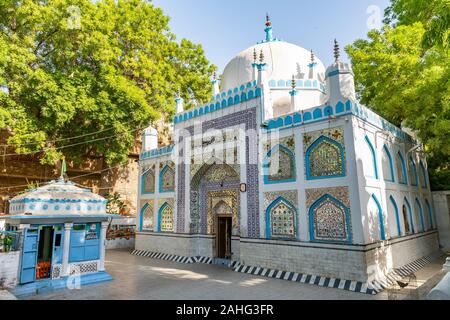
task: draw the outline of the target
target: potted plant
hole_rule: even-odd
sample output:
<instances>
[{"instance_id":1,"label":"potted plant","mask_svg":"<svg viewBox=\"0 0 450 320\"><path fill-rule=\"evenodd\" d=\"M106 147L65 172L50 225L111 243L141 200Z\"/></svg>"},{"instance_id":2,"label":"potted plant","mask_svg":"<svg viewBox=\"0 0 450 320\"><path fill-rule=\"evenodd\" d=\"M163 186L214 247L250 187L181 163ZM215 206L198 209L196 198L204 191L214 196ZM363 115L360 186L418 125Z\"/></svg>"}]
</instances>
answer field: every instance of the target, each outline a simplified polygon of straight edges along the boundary
<instances>
[{"instance_id":1,"label":"potted plant","mask_svg":"<svg viewBox=\"0 0 450 320\"><path fill-rule=\"evenodd\" d=\"M5 235L3 239L3 242L4 252L8 252L11 251L12 244L13 242L13 237L9 235Z\"/></svg>"}]
</instances>

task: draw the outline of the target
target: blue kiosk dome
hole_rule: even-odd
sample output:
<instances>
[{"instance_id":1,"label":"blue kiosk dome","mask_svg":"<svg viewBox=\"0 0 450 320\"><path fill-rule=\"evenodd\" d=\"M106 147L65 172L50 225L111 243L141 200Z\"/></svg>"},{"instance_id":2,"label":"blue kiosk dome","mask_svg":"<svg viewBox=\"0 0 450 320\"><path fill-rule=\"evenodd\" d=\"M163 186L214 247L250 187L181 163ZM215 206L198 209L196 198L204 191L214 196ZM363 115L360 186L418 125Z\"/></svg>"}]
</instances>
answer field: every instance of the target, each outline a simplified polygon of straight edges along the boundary
<instances>
[{"instance_id":1,"label":"blue kiosk dome","mask_svg":"<svg viewBox=\"0 0 450 320\"><path fill-rule=\"evenodd\" d=\"M102 215L106 215L106 206L107 200L103 197L92 192L88 189L78 187L72 182L59 179L50 183L14 197L10 202L10 214L16 216L44 216L51 217L74 216L88 216L90 217Z\"/></svg>"},{"instance_id":2,"label":"blue kiosk dome","mask_svg":"<svg viewBox=\"0 0 450 320\"><path fill-rule=\"evenodd\" d=\"M17 296L23 296L37 292L42 288L51 287L55 289L62 288L67 288L74 279L82 285L111 280L111 276L106 272L104 263L106 235L110 219L116 216L105 213L107 200L101 196L93 193L88 189L77 187L74 182L66 181L62 178L14 197L10 202L10 214L6 220L8 229L21 233L21 254L17 255L18 275L13 293Z\"/></svg>"}]
</instances>

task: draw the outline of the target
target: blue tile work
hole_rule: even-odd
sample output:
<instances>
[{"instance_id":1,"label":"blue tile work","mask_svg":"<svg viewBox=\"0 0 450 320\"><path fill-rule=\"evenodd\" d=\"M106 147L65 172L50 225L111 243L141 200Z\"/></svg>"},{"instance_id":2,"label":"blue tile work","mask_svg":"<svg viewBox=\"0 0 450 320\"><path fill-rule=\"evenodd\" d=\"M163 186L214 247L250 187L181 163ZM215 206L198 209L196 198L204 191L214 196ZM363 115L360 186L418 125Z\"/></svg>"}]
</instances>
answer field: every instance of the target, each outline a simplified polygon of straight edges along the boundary
<instances>
[{"instance_id":1,"label":"blue tile work","mask_svg":"<svg viewBox=\"0 0 450 320\"><path fill-rule=\"evenodd\" d=\"M258 159L249 165L251 152L257 156L257 143L251 144L246 136L246 152L247 174L247 195L248 237L253 238L258 238L260 233L259 230L259 182ZM204 133L208 130L219 130L238 125L245 124L245 130L256 130L256 108L246 109L226 116L202 123L202 132ZM185 183L186 171L185 164L181 163L178 166L178 182L177 221L177 233L185 233L185 209L187 201L185 191ZM185 129L192 135L194 132L194 125ZM184 156L182 148L180 148L179 156L182 160ZM179 137L179 145L183 145L183 137ZM255 148L252 150L249 148Z\"/></svg>"},{"instance_id":2,"label":"blue tile work","mask_svg":"<svg viewBox=\"0 0 450 320\"><path fill-rule=\"evenodd\" d=\"M391 133L396 137L408 142L415 143L417 142L410 136L399 128L390 123L365 106L360 105L353 101L348 100L344 102L339 102L334 106L325 105L314 107L301 111L301 113L297 112L272 119L267 122L267 131L294 127L314 122L327 120L332 116L354 115L382 129Z\"/></svg>"},{"instance_id":3,"label":"blue tile work","mask_svg":"<svg viewBox=\"0 0 450 320\"><path fill-rule=\"evenodd\" d=\"M238 197L237 198L238 217L240 222L240 204L239 189L240 181L236 181L232 182L224 182L222 187L221 183L213 182L207 183L203 183L200 187L201 192L200 209L200 228L201 234L207 234L207 225L208 203L208 193L211 191L217 191L229 189L233 189L237 190Z\"/></svg>"}]
</instances>

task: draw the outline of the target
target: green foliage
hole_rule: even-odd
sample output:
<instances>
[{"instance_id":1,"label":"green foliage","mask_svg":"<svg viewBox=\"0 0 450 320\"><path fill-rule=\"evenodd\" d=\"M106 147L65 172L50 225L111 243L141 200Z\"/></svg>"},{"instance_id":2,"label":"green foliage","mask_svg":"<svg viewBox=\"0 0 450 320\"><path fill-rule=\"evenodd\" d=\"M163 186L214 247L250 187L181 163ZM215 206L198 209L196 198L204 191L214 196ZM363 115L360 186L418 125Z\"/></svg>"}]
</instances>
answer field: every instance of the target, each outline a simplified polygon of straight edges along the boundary
<instances>
[{"instance_id":1,"label":"green foliage","mask_svg":"<svg viewBox=\"0 0 450 320\"><path fill-rule=\"evenodd\" d=\"M121 200L121 196L118 192L114 192L116 193L109 194L105 197L107 201L106 210L107 213L112 214L121 214L122 212L127 210L128 208L124 201Z\"/></svg>"},{"instance_id":2,"label":"green foliage","mask_svg":"<svg viewBox=\"0 0 450 320\"><path fill-rule=\"evenodd\" d=\"M169 118L175 113L174 95L180 86L183 98L188 99L188 87L194 91L198 100L207 100L210 94L210 77L215 69L205 57L201 46L184 39L178 42L168 27L169 17L165 16L162 10L143 0L101 0L97 1L81 0L25 1L12 0L0 2L0 85L6 85L8 93L0 90L0 128L10 127L14 135L9 139L8 143L17 145L16 152L22 153L45 149L41 163L55 163L64 155L78 163L86 154L98 154L104 157L107 164L123 163L141 128L160 117ZM103 132L80 139L53 142L60 139L101 131ZM66 148L62 146L94 139L101 140Z\"/></svg>"},{"instance_id":3,"label":"green foliage","mask_svg":"<svg viewBox=\"0 0 450 320\"><path fill-rule=\"evenodd\" d=\"M362 102L396 125L404 124L417 132L418 136L425 145L425 150L429 156L428 162L433 189L450 188L450 125L450 51L446 42L448 30L435 31L431 31L441 6L448 5L449 1L427 1L393 0L387 11L387 22L397 22L394 26L385 25L381 31L370 30L367 40L358 40L345 48L351 59L355 74L356 90ZM432 37L432 42L428 37Z\"/></svg>"},{"instance_id":4,"label":"green foliage","mask_svg":"<svg viewBox=\"0 0 450 320\"><path fill-rule=\"evenodd\" d=\"M449 47L450 41L450 0L391 0L391 5L386 9L385 14L386 16L385 23L396 23L399 25L409 25L420 21L424 26L426 30L422 42L424 47L429 48L435 45Z\"/></svg>"}]
</instances>

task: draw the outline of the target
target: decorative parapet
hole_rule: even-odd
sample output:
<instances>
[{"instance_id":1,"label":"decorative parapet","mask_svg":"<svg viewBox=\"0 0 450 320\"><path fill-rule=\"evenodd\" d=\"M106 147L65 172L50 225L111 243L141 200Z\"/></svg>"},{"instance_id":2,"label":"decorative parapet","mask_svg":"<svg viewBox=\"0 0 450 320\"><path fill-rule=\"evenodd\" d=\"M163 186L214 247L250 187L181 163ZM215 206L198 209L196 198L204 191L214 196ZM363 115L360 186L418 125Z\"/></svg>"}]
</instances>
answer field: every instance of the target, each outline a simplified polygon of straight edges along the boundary
<instances>
[{"instance_id":1,"label":"decorative parapet","mask_svg":"<svg viewBox=\"0 0 450 320\"><path fill-rule=\"evenodd\" d=\"M174 145L170 145L164 147L147 151L140 154L140 160L144 160L152 158L155 158L167 155L172 153L174 148Z\"/></svg>"},{"instance_id":2,"label":"decorative parapet","mask_svg":"<svg viewBox=\"0 0 450 320\"><path fill-rule=\"evenodd\" d=\"M295 79L296 83L296 89L317 89L323 92L324 93L326 93L326 85L318 80L316 79ZM269 81L269 88L273 88L292 89L291 84L293 79L285 80L282 79L278 80L273 79Z\"/></svg>"},{"instance_id":3,"label":"decorative parapet","mask_svg":"<svg viewBox=\"0 0 450 320\"><path fill-rule=\"evenodd\" d=\"M252 82L248 82L246 85L242 85L238 88L235 88L226 92L219 94L212 98L210 102L203 106L188 110L182 113L175 115L174 120L175 124L179 123L208 114L212 112L216 111L247 101L254 99L261 96L261 89L256 85L256 81Z\"/></svg>"},{"instance_id":4,"label":"decorative parapet","mask_svg":"<svg viewBox=\"0 0 450 320\"><path fill-rule=\"evenodd\" d=\"M403 140L407 140L414 143L415 141L412 137L368 108L357 104L349 100L345 102L339 102L334 106L326 105L315 107L298 112L290 114L274 119L268 121L265 128L267 131L297 126L324 120L334 117L346 115L354 115L372 124L385 131L387 131L394 135L394 136Z\"/></svg>"}]
</instances>

